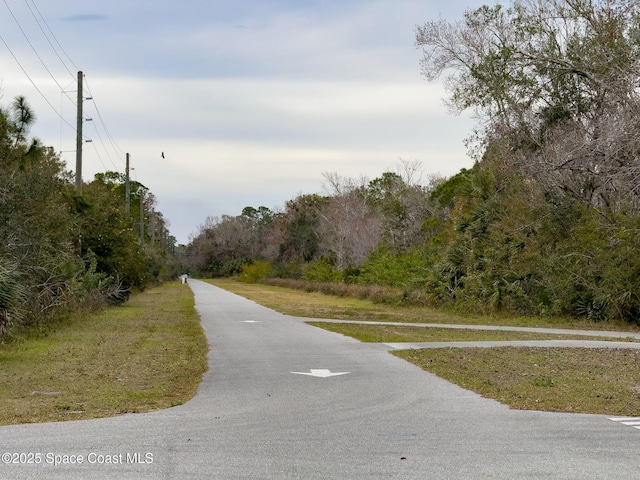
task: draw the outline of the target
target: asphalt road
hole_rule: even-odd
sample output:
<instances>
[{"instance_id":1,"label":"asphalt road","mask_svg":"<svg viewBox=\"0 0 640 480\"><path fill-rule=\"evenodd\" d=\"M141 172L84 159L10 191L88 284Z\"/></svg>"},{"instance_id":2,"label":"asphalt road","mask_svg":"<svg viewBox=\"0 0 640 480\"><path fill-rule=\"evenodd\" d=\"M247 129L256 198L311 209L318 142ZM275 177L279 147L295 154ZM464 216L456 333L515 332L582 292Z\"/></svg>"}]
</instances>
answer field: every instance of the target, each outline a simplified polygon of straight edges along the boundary
<instances>
[{"instance_id":1,"label":"asphalt road","mask_svg":"<svg viewBox=\"0 0 640 480\"><path fill-rule=\"evenodd\" d=\"M205 283L189 280L209 343L209 369L195 398L184 405L161 411L99 420L0 427L0 479L363 479L633 479L640 477L640 430L604 416L515 411L451 384L387 353L390 346L360 343L355 340L306 325L298 319L282 315Z\"/></svg>"}]
</instances>

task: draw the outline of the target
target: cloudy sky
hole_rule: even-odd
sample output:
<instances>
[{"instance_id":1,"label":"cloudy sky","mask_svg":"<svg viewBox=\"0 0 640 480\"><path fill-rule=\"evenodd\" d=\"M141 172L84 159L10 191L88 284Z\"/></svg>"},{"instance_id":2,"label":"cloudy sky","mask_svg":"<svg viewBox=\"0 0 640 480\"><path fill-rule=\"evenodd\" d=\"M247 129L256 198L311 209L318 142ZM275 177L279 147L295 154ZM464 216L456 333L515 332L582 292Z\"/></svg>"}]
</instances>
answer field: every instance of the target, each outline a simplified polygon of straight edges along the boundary
<instances>
[{"instance_id":1,"label":"cloudy sky","mask_svg":"<svg viewBox=\"0 0 640 480\"><path fill-rule=\"evenodd\" d=\"M208 216L239 215L244 206L279 208L299 194L323 192L323 172L336 172L342 176L375 178L396 167L401 160L421 162L425 174L451 175L472 164L463 143L474 125L467 117L451 115L443 105L444 91L440 85L427 83L420 75L420 52L413 46L415 25L440 17L450 20L460 19L464 10L485 2L450 0L118 0L91 3L84 0L4 0L0 5L0 104L7 106L16 95L25 95L39 117L31 133L59 151L71 170L75 170L76 74L81 69L85 75L84 117L93 119L84 124L83 167L83 178L89 181L97 171L124 170L125 152L131 154L132 177L147 186L155 195L172 234L184 244Z\"/></svg>"}]
</instances>

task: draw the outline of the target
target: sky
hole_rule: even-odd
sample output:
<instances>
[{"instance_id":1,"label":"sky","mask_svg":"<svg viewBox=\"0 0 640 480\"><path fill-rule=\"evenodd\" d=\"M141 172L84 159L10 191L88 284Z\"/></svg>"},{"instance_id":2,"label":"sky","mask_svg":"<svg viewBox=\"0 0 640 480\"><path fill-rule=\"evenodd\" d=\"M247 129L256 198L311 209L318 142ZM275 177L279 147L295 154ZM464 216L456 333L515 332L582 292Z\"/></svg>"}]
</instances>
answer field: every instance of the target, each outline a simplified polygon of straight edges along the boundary
<instances>
[{"instance_id":1,"label":"sky","mask_svg":"<svg viewBox=\"0 0 640 480\"><path fill-rule=\"evenodd\" d=\"M414 47L415 26L439 18L459 20L466 9L478 7L484 2L449 0L111 0L102 3L81 0L2 0L0 7L0 105L6 108L17 94L25 96L38 117L30 133L60 153L71 171L75 170L77 71L84 72L84 123L83 178L89 182L97 172L125 170L125 153L130 153L132 178L149 188L178 243L186 244L209 216L239 215L245 206L264 206L276 210L300 194L323 193L325 172L335 172L344 177L373 179L388 171L394 171L401 162L420 162L425 180L431 175L450 176L473 164L463 143L475 125L468 115L453 115L444 105L445 92L441 84L427 82L420 74L420 51Z\"/></svg>"}]
</instances>

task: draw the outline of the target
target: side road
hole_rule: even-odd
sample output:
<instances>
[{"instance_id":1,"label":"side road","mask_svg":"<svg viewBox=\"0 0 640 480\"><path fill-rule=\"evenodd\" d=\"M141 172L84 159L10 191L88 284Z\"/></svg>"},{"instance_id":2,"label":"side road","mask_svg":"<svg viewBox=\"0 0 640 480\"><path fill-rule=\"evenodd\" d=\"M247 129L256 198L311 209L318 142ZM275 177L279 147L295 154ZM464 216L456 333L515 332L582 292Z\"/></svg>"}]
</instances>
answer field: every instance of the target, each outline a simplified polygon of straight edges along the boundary
<instances>
[{"instance_id":1,"label":"side road","mask_svg":"<svg viewBox=\"0 0 640 480\"><path fill-rule=\"evenodd\" d=\"M458 324L422 323L398 322L388 322L323 319L313 318L291 317L291 318L307 322L339 323L348 324L377 325L403 326L414 327L482 330L519 331L523 332L556 334L577 335L600 337L625 338L631 338L640 340L640 332L613 331L546 328L507 326L476 325Z\"/></svg>"},{"instance_id":2,"label":"side road","mask_svg":"<svg viewBox=\"0 0 640 480\"><path fill-rule=\"evenodd\" d=\"M393 350L404 349L448 348L470 348L477 347L482 348L505 347L529 347L552 348L558 347L575 348L583 348L640 349L640 342L634 342L596 341L582 340L516 340L512 341L486 341L464 342L395 342L382 344Z\"/></svg>"},{"instance_id":3,"label":"side road","mask_svg":"<svg viewBox=\"0 0 640 480\"><path fill-rule=\"evenodd\" d=\"M304 322L325 323L398 326L448 329L492 331L492 330L563 335L605 337L620 339L621 341L583 340L530 340L496 341L442 342L401 342L381 343L391 349L413 349L454 347L458 348L469 347L483 347L487 348L509 346L532 347L540 347L547 348L552 347L597 348L619 348L640 349L640 332L588 330L503 326L450 324L360 321L291 317L289 318ZM622 341L624 339L631 339L637 341Z\"/></svg>"}]
</instances>

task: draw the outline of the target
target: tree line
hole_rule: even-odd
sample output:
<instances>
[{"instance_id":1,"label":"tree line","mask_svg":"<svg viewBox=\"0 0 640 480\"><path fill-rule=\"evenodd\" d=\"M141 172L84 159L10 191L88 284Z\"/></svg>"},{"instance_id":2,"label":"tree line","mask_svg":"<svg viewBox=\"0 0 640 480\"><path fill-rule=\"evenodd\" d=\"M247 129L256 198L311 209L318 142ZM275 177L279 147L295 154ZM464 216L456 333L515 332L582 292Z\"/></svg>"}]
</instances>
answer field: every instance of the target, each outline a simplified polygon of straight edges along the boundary
<instances>
[{"instance_id":1,"label":"tree line","mask_svg":"<svg viewBox=\"0 0 640 480\"><path fill-rule=\"evenodd\" d=\"M325 174L327 193L305 194L288 201L280 211L248 207L240 215L207 219L187 246L187 260L191 269L204 275L241 275L248 279L278 277L362 285L381 285L401 289L405 300L485 312L506 311L529 315L567 315L595 320L617 319L640 324L640 5L634 0L521 0L509 5L484 6L467 12L459 21L434 20L415 28L416 47L422 51L421 72L429 81L444 77L449 108L457 112L471 110L479 122L467 141L476 164L449 178L431 178L422 183L417 163L403 162L397 172L385 172L375 180L342 178L336 173Z\"/></svg>"},{"instance_id":2,"label":"tree line","mask_svg":"<svg viewBox=\"0 0 640 480\"><path fill-rule=\"evenodd\" d=\"M55 151L29 135L35 120L35 114L24 97L17 97L9 106L0 109L0 335L23 330L44 327L71 312L100 306L106 303L124 301L132 289L142 289L177 273L178 266L173 256L176 239L166 234L166 226L161 214L154 211L155 200L151 192L139 182L131 182L131 210L126 212L124 175L114 172L99 173L93 181L84 184L81 194L75 189L73 176Z\"/></svg>"}]
</instances>

